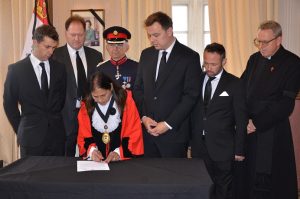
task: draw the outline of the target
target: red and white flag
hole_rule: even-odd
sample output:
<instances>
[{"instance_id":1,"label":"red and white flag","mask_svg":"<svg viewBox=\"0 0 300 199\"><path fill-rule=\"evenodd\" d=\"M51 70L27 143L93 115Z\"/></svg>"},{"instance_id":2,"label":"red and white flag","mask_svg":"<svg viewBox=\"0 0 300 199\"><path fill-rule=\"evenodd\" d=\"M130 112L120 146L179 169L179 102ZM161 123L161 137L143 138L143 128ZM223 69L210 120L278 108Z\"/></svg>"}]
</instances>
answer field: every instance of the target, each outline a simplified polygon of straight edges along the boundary
<instances>
[{"instance_id":1,"label":"red and white flag","mask_svg":"<svg viewBox=\"0 0 300 199\"><path fill-rule=\"evenodd\" d=\"M47 15L47 7L46 0L35 0L35 7L34 7L32 16L28 29L26 37L25 43L22 54L21 59L22 59L31 54L32 48L32 38L34 30L38 27L44 24L49 24L48 18Z\"/></svg>"}]
</instances>

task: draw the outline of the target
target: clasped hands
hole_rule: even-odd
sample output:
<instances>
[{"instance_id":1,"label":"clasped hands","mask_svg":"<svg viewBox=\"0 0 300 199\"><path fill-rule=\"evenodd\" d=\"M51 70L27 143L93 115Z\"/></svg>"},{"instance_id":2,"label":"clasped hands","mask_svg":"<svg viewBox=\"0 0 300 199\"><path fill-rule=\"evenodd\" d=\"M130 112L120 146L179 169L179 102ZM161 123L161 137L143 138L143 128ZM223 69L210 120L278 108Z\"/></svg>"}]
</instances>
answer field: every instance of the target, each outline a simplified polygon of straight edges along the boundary
<instances>
[{"instance_id":1,"label":"clasped hands","mask_svg":"<svg viewBox=\"0 0 300 199\"><path fill-rule=\"evenodd\" d=\"M99 162L103 161L107 163L111 162L112 161L118 161L120 160L120 156L115 152L113 151L109 153L108 157L104 160L104 158L102 154L99 150L95 150L92 152L91 159L94 161Z\"/></svg>"},{"instance_id":2,"label":"clasped hands","mask_svg":"<svg viewBox=\"0 0 300 199\"><path fill-rule=\"evenodd\" d=\"M247 127L247 134L250 134L256 131L256 128L252 120L253 119L249 119Z\"/></svg>"},{"instance_id":3,"label":"clasped hands","mask_svg":"<svg viewBox=\"0 0 300 199\"><path fill-rule=\"evenodd\" d=\"M164 133L168 130L169 130L168 126L166 125L164 121L160 122L156 122L156 121L149 117L144 116L142 119L142 123L143 123L148 133L154 136L158 136Z\"/></svg>"}]
</instances>

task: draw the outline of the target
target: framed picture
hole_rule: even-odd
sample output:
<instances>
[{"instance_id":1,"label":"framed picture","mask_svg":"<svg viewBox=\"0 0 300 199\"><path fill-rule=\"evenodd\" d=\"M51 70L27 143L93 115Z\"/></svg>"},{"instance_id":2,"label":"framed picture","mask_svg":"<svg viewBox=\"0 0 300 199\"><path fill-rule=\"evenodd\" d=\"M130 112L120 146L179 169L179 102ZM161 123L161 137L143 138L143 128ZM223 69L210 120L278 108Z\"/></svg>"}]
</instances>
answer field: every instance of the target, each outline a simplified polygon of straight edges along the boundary
<instances>
[{"instance_id":1,"label":"framed picture","mask_svg":"<svg viewBox=\"0 0 300 199\"><path fill-rule=\"evenodd\" d=\"M84 18L84 19L86 23L86 37L84 45L95 49L102 53L104 56L104 40L102 36L102 34L104 30L104 10L102 9L93 9L94 13L93 15L92 11L90 10L71 10L71 15L78 15ZM95 14L99 16L99 18L96 17ZM100 18L100 21L98 20Z\"/></svg>"}]
</instances>

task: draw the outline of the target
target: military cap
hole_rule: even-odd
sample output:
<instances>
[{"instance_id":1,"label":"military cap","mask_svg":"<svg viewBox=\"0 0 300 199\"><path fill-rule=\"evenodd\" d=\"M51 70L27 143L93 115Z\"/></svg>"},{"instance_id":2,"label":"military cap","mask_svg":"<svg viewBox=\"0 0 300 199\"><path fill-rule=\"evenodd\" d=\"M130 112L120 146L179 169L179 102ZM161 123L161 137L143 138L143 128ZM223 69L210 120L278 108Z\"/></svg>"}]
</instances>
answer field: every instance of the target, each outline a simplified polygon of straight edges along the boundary
<instances>
[{"instance_id":1,"label":"military cap","mask_svg":"<svg viewBox=\"0 0 300 199\"><path fill-rule=\"evenodd\" d=\"M122 27L118 26L113 26L111 27L106 29L103 33L103 38L107 40L107 43L125 43L127 40L131 38L131 33L126 29Z\"/></svg>"}]
</instances>

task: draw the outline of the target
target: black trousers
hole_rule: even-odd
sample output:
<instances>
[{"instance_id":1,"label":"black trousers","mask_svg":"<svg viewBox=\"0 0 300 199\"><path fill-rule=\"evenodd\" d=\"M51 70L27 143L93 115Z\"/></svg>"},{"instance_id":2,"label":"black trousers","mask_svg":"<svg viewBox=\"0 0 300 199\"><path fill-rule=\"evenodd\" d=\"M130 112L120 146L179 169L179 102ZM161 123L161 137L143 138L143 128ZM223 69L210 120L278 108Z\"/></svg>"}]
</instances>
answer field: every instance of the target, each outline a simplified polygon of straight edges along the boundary
<instances>
[{"instance_id":1,"label":"black trousers","mask_svg":"<svg viewBox=\"0 0 300 199\"><path fill-rule=\"evenodd\" d=\"M78 123L77 118L80 108L76 108L75 115L76 113L76 119L74 124L75 126L72 132L66 132L67 136L66 135L65 150L65 156L70 157L74 157L76 153L76 148L78 132Z\"/></svg>"},{"instance_id":2,"label":"black trousers","mask_svg":"<svg viewBox=\"0 0 300 199\"><path fill-rule=\"evenodd\" d=\"M25 146L20 145L20 149L21 157L22 158L29 156L64 156L65 154L65 144L64 140L58 140L54 138L50 139L48 139L46 138L44 142L43 141L41 145L35 147L31 147Z\"/></svg>"},{"instance_id":3,"label":"black trousers","mask_svg":"<svg viewBox=\"0 0 300 199\"><path fill-rule=\"evenodd\" d=\"M250 188L249 199L272 199L271 192L271 176L270 174L258 173L255 175L254 184Z\"/></svg>"},{"instance_id":4,"label":"black trousers","mask_svg":"<svg viewBox=\"0 0 300 199\"><path fill-rule=\"evenodd\" d=\"M144 135L144 157L151 157L151 158L155 157L162 158L160 157L169 158L187 158L187 156L188 142L177 143L169 142L165 143L164 146L161 146L155 142L155 140L148 136L147 135L146 139Z\"/></svg>"},{"instance_id":5,"label":"black trousers","mask_svg":"<svg viewBox=\"0 0 300 199\"><path fill-rule=\"evenodd\" d=\"M233 197L233 173L232 166L233 162L232 160L224 161L214 161L209 158L210 157L205 157L204 160L205 165L210 176L212 178L213 184L210 190L210 199L232 199Z\"/></svg>"},{"instance_id":6,"label":"black trousers","mask_svg":"<svg viewBox=\"0 0 300 199\"><path fill-rule=\"evenodd\" d=\"M72 134L66 137L65 150L65 155L69 157L74 157L76 152L77 136L76 134Z\"/></svg>"}]
</instances>

